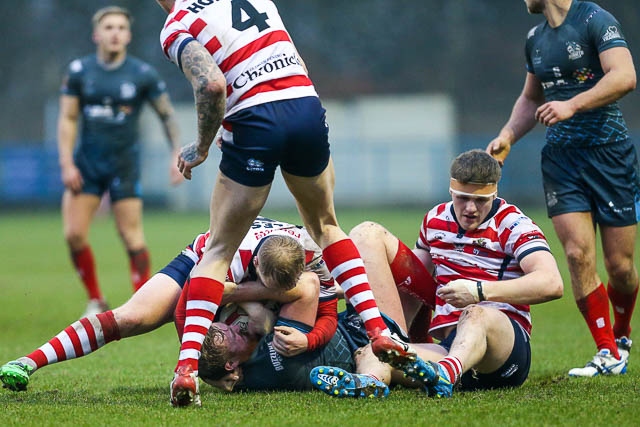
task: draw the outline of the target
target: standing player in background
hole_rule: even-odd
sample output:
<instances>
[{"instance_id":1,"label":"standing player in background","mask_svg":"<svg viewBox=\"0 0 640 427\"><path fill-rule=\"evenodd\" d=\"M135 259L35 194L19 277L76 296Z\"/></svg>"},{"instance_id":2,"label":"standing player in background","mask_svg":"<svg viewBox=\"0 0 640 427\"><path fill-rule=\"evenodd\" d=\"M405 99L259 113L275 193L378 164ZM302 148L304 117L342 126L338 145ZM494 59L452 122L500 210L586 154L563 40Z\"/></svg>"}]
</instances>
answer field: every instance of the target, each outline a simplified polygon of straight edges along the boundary
<instances>
[{"instance_id":1,"label":"standing player in background","mask_svg":"<svg viewBox=\"0 0 640 427\"><path fill-rule=\"evenodd\" d=\"M198 362L203 341L221 300L225 273L243 237L266 202L276 169L279 165L285 181L294 197L303 222L312 237L323 250L324 261L365 323L368 334L376 338L374 352L390 354L401 359L413 359L416 353L406 344L393 338L381 316L371 291L363 263L355 246L337 223L333 198L335 176L330 154L325 111L305 68L272 0L223 0L212 2L156 0L169 15L161 34L162 50L183 72L193 87L198 125L197 140L182 150L178 166L187 179L191 179L192 169L205 161L220 125L222 157L210 203L210 228L212 232L202 259L191 274L186 310L186 324L179 357L171 387L171 403L177 406L192 404L197 393Z\"/></svg>"},{"instance_id":2,"label":"standing player in background","mask_svg":"<svg viewBox=\"0 0 640 427\"><path fill-rule=\"evenodd\" d=\"M632 58L617 20L609 13L594 3L571 0L525 0L529 13L542 13L547 20L529 31L526 44L527 75L522 93L515 103L509 120L494 140L487 146L487 151L503 163L512 145L539 122L547 126L546 144L542 151L541 164L548 215L563 246L568 263L574 297L599 351L585 367L570 369L569 376L592 377L601 374L622 374L626 372L630 347L630 323L638 291L638 275L634 262L637 223L640 216L640 180L636 150L629 139L626 125L616 101L635 88L636 76ZM603 285L596 268L596 223L600 229L605 268L609 277L608 288ZM614 322L611 326L609 300L613 306Z\"/></svg>"},{"instance_id":3,"label":"standing player in background","mask_svg":"<svg viewBox=\"0 0 640 427\"><path fill-rule=\"evenodd\" d=\"M62 202L62 213L65 239L69 248L72 261L88 293L89 302L83 317L107 310L107 305L98 282L94 258L88 240L89 229L104 193L109 193L117 229L129 256L131 276L134 292L149 278L150 262L143 231L140 177L140 145L138 139L139 116L144 102L148 100L161 121L172 148L170 171L171 184L178 184L182 178L176 166L180 145L177 125L165 84L151 66L127 54L127 47L131 39L131 16L126 9L113 6L98 10L93 17L93 40L97 47L96 53L71 61L61 89L58 134L59 163L65 189ZM81 123L79 145L75 146Z\"/></svg>"}]
</instances>

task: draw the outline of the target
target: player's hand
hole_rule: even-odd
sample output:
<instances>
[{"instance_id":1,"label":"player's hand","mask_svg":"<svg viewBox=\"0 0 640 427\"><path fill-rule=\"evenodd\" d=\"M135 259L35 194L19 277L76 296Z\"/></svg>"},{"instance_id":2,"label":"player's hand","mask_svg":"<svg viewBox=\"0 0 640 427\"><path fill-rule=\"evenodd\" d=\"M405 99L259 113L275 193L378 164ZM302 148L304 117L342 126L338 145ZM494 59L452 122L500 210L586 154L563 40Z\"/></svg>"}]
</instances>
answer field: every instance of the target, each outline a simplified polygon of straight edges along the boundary
<instances>
[{"instance_id":1,"label":"player's hand","mask_svg":"<svg viewBox=\"0 0 640 427\"><path fill-rule=\"evenodd\" d=\"M501 135L493 139L488 145L485 151L495 158L499 162L500 166L504 166L504 162L510 151L512 145L508 137Z\"/></svg>"},{"instance_id":2,"label":"player's hand","mask_svg":"<svg viewBox=\"0 0 640 427\"><path fill-rule=\"evenodd\" d=\"M306 334L294 328L286 326L275 326L274 329L273 347L278 353L285 357L293 357L306 351L308 347L308 340Z\"/></svg>"},{"instance_id":3,"label":"player's hand","mask_svg":"<svg viewBox=\"0 0 640 427\"><path fill-rule=\"evenodd\" d=\"M179 154L177 151L172 157L170 162L169 169L170 184L173 186L176 186L184 181L184 177L180 171L178 165Z\"/></svg>"},{"instance_id":4,"label":"player's hand","mask_svg":"<svg viewBox=\"0 0 640 427\"><path fill-rule=\"evenodd\" d=\"M437 290L436 294L447 303L452 305L457 308L461 308L471 304L479 303L479 298L477 285L477 281L465 279L458 279L450 282Z\"/></svg>"},{"instance_id":5,"label":"player's hand","mask_svg":"<svg viewBox=\"0 0 640 427\"><path fill-rule=\"evenodd\" d=\"M536 111L535 116L536 120L546 126L550 126L573 117L576 111L573 105L570 101L551 101L540 106Z\"/></svg>"},{"instance_id":6,"label":"player's hand","mask_svg":"<svg viewBox=\"0 0 640 427\"><path fill-rule=\"evenodd\" d=\"M83 185L83 179L79 169L73 164L62 168L61 173L62 174L61 178L64 186L75 194L79 193L82 189Z\"/></svg>"},{"instance_id":7,"label":"player's hand","mask_svg":"<svg viewBox=\"0 0 640 427\"><path fill-rule=\"evenodd\" d=\"M187 180L191 180L192 175L191 169L195 167L204 162L208 156L208 152L202 152L198 150L198 144L194 142L182 148L178 161L177 165L180 172Z\"/></svg>"}]
</instances>

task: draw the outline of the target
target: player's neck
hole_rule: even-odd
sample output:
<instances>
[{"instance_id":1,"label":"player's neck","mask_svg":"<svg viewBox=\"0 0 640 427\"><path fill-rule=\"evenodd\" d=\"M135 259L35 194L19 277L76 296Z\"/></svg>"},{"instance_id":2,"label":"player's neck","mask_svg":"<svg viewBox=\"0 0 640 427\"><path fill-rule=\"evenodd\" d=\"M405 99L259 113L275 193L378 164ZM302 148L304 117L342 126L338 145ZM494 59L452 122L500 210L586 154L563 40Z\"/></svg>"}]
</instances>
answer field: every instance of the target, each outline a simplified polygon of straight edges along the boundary
<instances>
[{"instance_id":1,"label":"player's neck","mask_svg":"<svg viewBox=\"0 0 640 427\"><path fill-rule=\"evenodd\" d=\"M565 20L570 9L572 4L572 0L558 0L554 1L549 1L546 5L545 9L543 13L550 26L553 28L559 27Z\"/></svg>"},{"instance_id":2,"label":"player's neck","mask_svg":"<svg viewBox=\"0 0 640 427\"><path fill-rule=\"evenodd\" d=\"M114 69L119 67L125 60L127 55L126 51L118 52L103 52L98 50L96 55L98 62L103 68L108 69Z\"/></svg>"}]
</instances>

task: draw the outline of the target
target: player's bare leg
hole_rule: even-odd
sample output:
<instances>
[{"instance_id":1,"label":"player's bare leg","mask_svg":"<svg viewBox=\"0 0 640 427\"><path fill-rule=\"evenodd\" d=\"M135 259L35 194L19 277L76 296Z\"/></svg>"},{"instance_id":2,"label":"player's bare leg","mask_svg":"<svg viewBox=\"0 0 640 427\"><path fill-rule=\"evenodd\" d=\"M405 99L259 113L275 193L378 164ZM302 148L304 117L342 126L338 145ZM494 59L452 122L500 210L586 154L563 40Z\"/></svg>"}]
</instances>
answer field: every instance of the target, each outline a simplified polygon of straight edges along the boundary
<instances>
[{"instance_id":1,"label":"player's bare leg","mask_svg":"<svg viewBox=\"0 0 640 427\"><path fill-rule=\"evenodd\" d=\"M373 344L374 353L380 357L390 357L410 360L415 357L415 353L409 345L391 334L381 316L369 284L369 280L363 262L355 245L338 224L333 198L333 191L335 183L335 176L332 159L324 171L315 177L301 177L282 172L285 182L296 200L297 206L305 226L314 240L323 250L323 257L332 274L345 293L346 298L363 320Z\"/></svg>"},{"instance_id":2,"label":"player's bare leg","mask_svg":"<svg viewBox=\"0 0 640 427\"><path fill-rule=\"evenodd\" d=\"M610 318L609 302L606 289L596 270L596 232L591 213L587 212L573 212L565 214L554 216L552 220L556 232L563 246L571 278L572 289L576 303L588 327L596 345L598 351L592 360L587 363L585 367L574 368L569 371L569 376L590 377L601 374L618 374L626 372L626 363L620 358L614 336Z\"/></svg>"},{"instance_id":3,"label":"player's bare leg","mask_svg":"<svg viewBox=\"0 0 640 427\"><path fill-rule=\"evenodd\" d=\"M226 274L234 254L266 201L271 185L251 187L237 183L219 172L214 187L210 207L210 237L200 262L192 269L188 293L185 326L181 345L179 358L170 387L170 402L175 406L200 405L199 386L197 374L199 357L204 339L222 299Z\"/></svg>"},{"instance_id":4,"label":"player's bare leg","mask_svg":"<svg viewBox=\"0 0 640 427\"><path fill-rule=\"evenodd\" d=\"M86 311L81 317L84 317L104 311L108 309L97 279L96 266L92 251L88 239L91 223L100 205L101 197L86 193L74 193L68 189L63 193L62 206L63 234L69 250L72 262L85 288L89 300Z\"/></svg>"},{"instance_id":5,"label":"player's bare leg","mask_svg":"<svg viewBox=\"0 0 640 427\"><path fill-rule=\"evenodd\" d=\"M148 250L145 241L143 225L143 203L142 199L132 197L119 200L111 204L118 233L124 245L130 260L130 265L131 279L134 291L136 291L150 278L150 259Z\"/></svg>"}]
</instances>

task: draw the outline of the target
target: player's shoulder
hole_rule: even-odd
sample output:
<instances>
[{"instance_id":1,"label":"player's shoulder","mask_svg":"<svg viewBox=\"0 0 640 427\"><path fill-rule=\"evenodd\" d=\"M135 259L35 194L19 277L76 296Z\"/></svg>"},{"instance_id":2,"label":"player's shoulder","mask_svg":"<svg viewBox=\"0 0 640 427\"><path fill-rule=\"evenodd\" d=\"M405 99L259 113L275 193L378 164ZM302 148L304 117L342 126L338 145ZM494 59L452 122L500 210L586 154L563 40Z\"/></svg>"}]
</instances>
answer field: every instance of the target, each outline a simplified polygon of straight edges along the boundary
<instances>
[{"instance_id":1,"label":"player's shoulder","mask_svg":"<svg viewBox=\"0 0 640 427\"><path fill-rule=\"evenodd\" d=\"M128 54L126 60L126 65L134 69L140 73L156 73L155 69L152 65L145 61L135 56Z\"/></svg>"},{"instance_id":2,"label":"player's shoulder","mask_svg":"<svg viewBox=\"0 0 640 427\"><path fill-rule=\"evenodd\" d=\"M581 1L574 5L575 9L575 13L573 15L574 24L580 24L584 26L587 26L591 24L599 24L609 22L615 19L612 14L594 2Z\"/></svg>"},{"instance_id":3,"label":"player's shoulder","mask_svg":"<svg viewBox=\"0 0 640 427\"><path fill-rule=\"evenodd\" d=\"M499 199L499 204L494 217L497 227L503 229L508 228L513 231L518 225L525 224L532 224L533 220L529 217L519 208L503 199Z\"/></svg>"},{"instance_id":4,"label":"player's shoulder","mask_svg":"<svg viewBox=\"0 0 640 427\"><path fill-rule=\"evenodd\" d=\"M528 42L535 39L540 36L543 32L546 26L546 22L542 22L532 27L527 33L527 34L526 38Z\"/></svg>"},{"instance_id":5,"label":"player's shoulder","mask_svg":"<svg viewBox=\"0 0 640 427\"><path fill-rule=\"evenodd\" d=\"M90 54L83 56L74 58L68 63L67 70L68 74L79 74L87 71L93 68L97 65L97 59L95 54Z\"/></svg>"}]
</instances>

